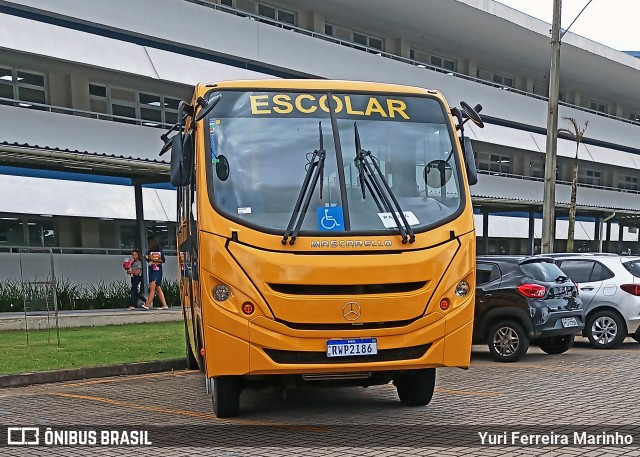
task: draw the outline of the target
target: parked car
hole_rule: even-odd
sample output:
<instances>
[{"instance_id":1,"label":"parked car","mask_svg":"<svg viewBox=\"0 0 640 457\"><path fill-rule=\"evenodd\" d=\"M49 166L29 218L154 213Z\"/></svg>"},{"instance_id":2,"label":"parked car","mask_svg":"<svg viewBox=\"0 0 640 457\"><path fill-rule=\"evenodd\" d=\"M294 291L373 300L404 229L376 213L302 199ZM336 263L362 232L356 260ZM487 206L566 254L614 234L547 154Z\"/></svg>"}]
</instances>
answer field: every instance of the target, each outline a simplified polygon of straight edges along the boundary
<instances>
[{"instance_id":1,"label":"parked car","mask_svg":"<svg viewBox=\"0 0 640 457\"><path fill-rule=\"evenodd\" d=\"M536 344L547 354L560 354L565 352L572 346L575 334L581 332L584 326L584 310L575 284L558 268L553 259L536 256L478 256L477 261L477 279L474 330L474 344L487 344L494 360L504 362L514 362L523 357L531 343Z\"/></svg>"},{"instance_id":2,"label":"parked car","mask_svg":"<svg viewBox=\"0 0 640 457\"><path fill-rule=\"evenodd\" d=\"M572 254L556 254L544 255L554 259L563 272L579 286L579 293L585 307L586 321L583 333L589 340L593 347L606 349L618 347L628 335L640 343L640 257L622 256L615 254L593 253L576 253Z\"/></svg>"}]
</instances>

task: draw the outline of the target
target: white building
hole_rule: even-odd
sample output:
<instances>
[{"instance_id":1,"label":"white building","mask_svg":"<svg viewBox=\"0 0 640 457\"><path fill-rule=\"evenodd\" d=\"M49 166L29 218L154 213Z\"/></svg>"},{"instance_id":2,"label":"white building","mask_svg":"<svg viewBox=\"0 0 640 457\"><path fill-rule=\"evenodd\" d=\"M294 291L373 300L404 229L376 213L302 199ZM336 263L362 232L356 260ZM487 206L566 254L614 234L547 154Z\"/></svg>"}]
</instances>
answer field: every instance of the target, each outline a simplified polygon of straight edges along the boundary
<instances>
[{"instance_id":1,"label":"white building","mask_svg":"<svg viewBox=\"0 0 640 457\"><path fill-rule=\"evenodd\" d=\"M175 194L166 184L166 159L158 157L161 129L176 121L178 100L188 97L195 82L236 79L308 77L380 81L440 89L453 106L463 101L482 104L486 129L470 128L481 176L472 193L477 210L478 252L528 253L540 244L547 104L546 99L550 56L549 25L491 0L322 0L125 0L0 0L0 192L0 259L26 246L54 247L62 270L74 275L69 255L111 254L116 267L136 241L136 201L144 203L144 214L138 214L168 247L173 245ZM573 117L581 124L590 122L579 152L580 175L577 246L586 250L597 250L603 238L603 250L639 252L635 217L640 210L640 60L569 32L563 38L560 69L560 127L570 127L563 117ZM566 218L575 142L558 139L558 217L556 251L563 248L566 237ZM0 278L12 275L8 262L1 262Z\"/></svg>"}]
</instances>

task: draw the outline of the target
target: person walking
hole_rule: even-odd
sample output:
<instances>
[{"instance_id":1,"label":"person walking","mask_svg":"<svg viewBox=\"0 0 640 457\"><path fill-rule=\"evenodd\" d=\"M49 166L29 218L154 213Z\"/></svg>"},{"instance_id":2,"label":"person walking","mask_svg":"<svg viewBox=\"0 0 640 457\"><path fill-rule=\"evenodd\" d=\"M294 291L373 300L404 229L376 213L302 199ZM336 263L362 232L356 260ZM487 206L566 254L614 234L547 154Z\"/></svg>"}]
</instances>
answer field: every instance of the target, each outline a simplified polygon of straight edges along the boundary
<instances>
[{"instance_id":1,"label":"person walking","mask_svg":"<svg viewBox=\"0 0 640 457\"><path fill-rule=\"evenodd\" d=\"M160 309L168 309L164 294L162 289L163 269L163 265L165 262L165 257L156 238L153 236L148 236L148 244L149 250L146 259L148 263L149 290L149 294L145 304L141 306L146 310L148 310L153 307L153 301L156 295L158 296L162 305Z\"/></svg>"},{"instance_id":2,"label":"person walking","mask_svg":"<svg viewBox=\"0 0 640 457\"><path fill-rule=\"evenodd\" d=\"M142 300L146 304L147 298L142 295L142 266L141 251L133 248L127 271L131 278L130 303L128 310L134 310L137 306L138 300Z\"/></svg>"}]
</instances>

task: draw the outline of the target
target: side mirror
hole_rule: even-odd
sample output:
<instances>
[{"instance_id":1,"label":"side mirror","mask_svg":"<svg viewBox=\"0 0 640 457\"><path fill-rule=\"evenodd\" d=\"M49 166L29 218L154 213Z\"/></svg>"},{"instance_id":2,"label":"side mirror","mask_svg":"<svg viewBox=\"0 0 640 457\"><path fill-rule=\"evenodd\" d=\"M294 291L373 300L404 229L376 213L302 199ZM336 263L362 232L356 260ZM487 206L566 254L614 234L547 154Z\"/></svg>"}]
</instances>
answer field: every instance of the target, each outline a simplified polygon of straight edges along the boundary
<instances>
[{"instance_id":1,"label":"side mirror","mask_svg":"<svg viewBox=\"0 0 640 457\"><path fill-rule=\"evenodd\" d=\"M176 187L190 185L193 171L193 153L194 155L192 140L190 135L181 133L177 133L171 140L170 183Z\"/></svg>"},{"instance_id":2,"label":"side mirror","mask_svg":"<svg viewBox=\"0 0 640 457\"><path fill-rule=\"evenodd\" d=\"M479 114L478 114L482 109L482 105L478 104L475 108L473 108L465 102L463 100L460 105L464 112L467 117L472 120L472 122L480 128L484 128L484 124Z\"/></svg>"},{"instance_id":3,"label":"side mirror","mask_svg":"<svg viewBox=\"0 0 640 457\"><path fill-rule=\"evenodd\" d=\"M206 100L200 96L197 101L197 106L200 106L200 110L194 119L196 123L203 119L206 115L210 113L213 109L219 102L222 96L221 94L218 94L208 100Z\"/></svg>"},{"instance_id":4,"label":"side mirror","mask_svg":"<svg viewBox=\"0 0 640 457\"><path fill-rule=\"evenodd\" d=\"M475 161L471 139L467 137L464 137L463 146L463 153L465 165L466 166L467 178L469 185L473 185L477 184L478 180L478 174Z\"/></svg>"}]
</instances>

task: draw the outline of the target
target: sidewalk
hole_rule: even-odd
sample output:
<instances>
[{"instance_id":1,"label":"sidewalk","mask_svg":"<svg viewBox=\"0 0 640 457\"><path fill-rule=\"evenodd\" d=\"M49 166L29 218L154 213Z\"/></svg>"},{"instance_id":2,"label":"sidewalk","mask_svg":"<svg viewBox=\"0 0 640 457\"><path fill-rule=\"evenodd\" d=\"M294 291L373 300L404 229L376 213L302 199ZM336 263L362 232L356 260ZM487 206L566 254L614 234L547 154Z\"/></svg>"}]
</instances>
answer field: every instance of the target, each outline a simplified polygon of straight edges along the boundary
<instances>
[{"instance_id":1,"label":"sidewalk","mask_svg":"<svg viewBox=\"0 0 640 457\"><path fill-rule=\"evenodd\" d=\"M166 310L156 308L146 311L141 308L131 311L125 308L121 309L85 310L63 311L58 312L58 324L60 328L115 325L138 323L175 321L182 321L182 308L176 306ZM0 331L25 330L25 314L18 312L0 313ZM46 312L30 312L27 316L27 325L30 330L40 329L55 328L55 316L52 311L48 317Z\"/></svg>"}]
</instances>

